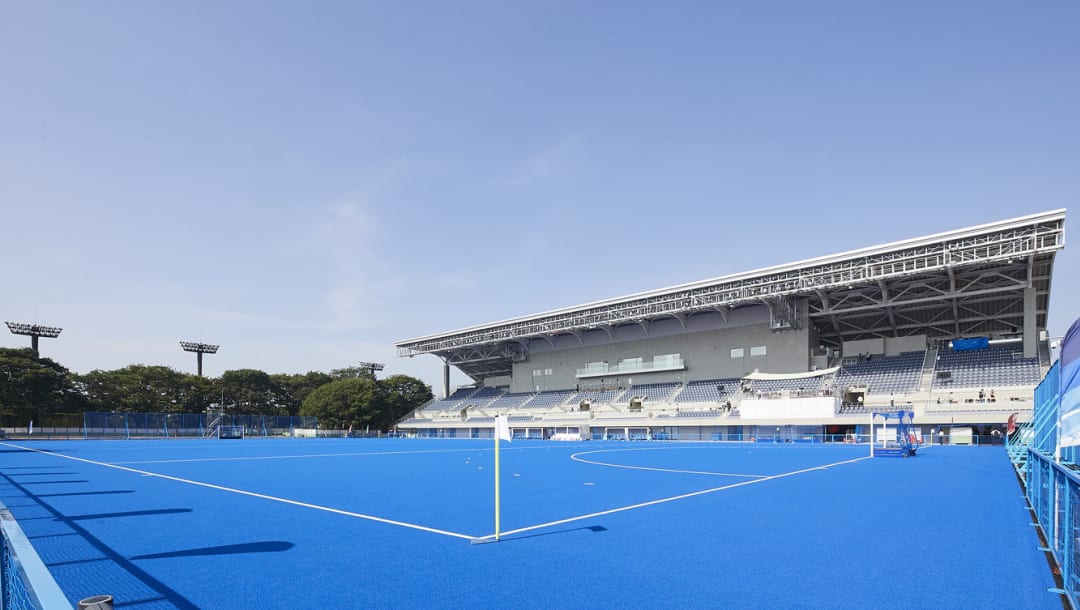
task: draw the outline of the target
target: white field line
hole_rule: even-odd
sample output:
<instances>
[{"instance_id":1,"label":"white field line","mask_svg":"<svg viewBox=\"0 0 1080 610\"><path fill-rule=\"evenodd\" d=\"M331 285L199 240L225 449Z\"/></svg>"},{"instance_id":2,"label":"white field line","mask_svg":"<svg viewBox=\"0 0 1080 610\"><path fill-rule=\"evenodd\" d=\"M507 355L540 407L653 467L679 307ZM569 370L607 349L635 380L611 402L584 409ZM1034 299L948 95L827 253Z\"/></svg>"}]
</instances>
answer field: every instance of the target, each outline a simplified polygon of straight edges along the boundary
<instances>
[{"instance_id":1,"label":"white field line","mask_svg":"<svg viewBox=\"0 0 1080 610\"><path fill-rule=\"evenodd\" d=\"M600 450L577 453L570 455L571 459L578 462L596 465L627 469L661 472L732 477L751 478L755 479L765 477L769 475L763 475L736 473L728 473L674 469L626 465L609 463L584 459L578 456L600 453L626 451L633 451L630 449L613 449L609 450ZM656 448L666 450L671 448Z\"/></svg>"},{"instance_id":2,"label":"white field line","mask_svg":"<svg viewBox=\"0 0 1080 610\"><path fill-rule=\"evenodd\" d=\"M740 482L727 485L631 505L592 513L512 530L500 532L500 537L507 536L602 516L636 509L674 501L768 481L797 475L817 470L824 470L832 467L870 459L870 455L857 458L765 477L753 480ZM494 533L480 538L476 540L488 540L494 538Z\"/></svg>"},{"instance_id":3,"label":"white field line","mask_svg":"<svg viewBox=\"0 0 1080 610\"><path fill-rule=\"evenodd\" d=\"M468 540L474 540L474 536L432 528L416 524L399 521L317 505L213 484L170 476L108 463L56 453L8 443L0 443L1 445L71 460L173 481L282 503L372 521Z\"/></svg>"},{"instance_id":4,"label":"white field line","mask_svg":"<svg viewBox=\"0 0 1080 610\"><path fill-rule=\"evenodd\" d=\"M252 461L267 460L304 459L312 458L399 455L442 453L460 453L493 452L494 448L473 448L471 449L419 450L374 452L358 452L311 454L229 457L191 458L163 460L135 460L110 462L114 464L122 464L126 465L139 464L155 464L205 462ZM522 451L544 449L544 447L522 447L514 449L506 449L503 451Z\"/></svg>"},{"instance_id":5,"label":"white field line","mask_svg":"<svg viewBox=\"0 0 1080 610\"><path fill-rule=\"evenodd\" d=\"M177 463L205 462L250 461L267 460L300 459L334 457L397 455L435 453L465 453L490 451L494 449L475 448L475 449L396 451L378 452L358 452L286 455L227 457L194 458L161 460L138 460L113 462L113 464L154 464Z\"/></svg>"}]
</instances>

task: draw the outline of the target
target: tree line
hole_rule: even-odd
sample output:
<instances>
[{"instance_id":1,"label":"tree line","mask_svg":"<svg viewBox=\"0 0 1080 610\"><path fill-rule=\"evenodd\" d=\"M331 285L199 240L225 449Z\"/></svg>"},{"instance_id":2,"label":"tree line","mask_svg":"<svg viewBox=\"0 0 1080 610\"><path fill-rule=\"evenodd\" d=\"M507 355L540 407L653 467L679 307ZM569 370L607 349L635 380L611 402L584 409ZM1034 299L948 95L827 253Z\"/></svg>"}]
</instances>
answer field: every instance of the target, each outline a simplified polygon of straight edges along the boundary
<instances>
[{"instance_id":1,"label":"tree line","mask_svg":"<svg viewBox=\"0 0 1080 610\"><path fill-rule=\"evenodd\" d=\"M398 420L433 397L431 387L409 375L392 375L377 380L369 371L355 367L337 368L327 373L315 371L302 374L271 374L255 369L228 370L218 378L199 377L164 366L132 365L117 370L94 370L84 374L74 373L52 359L40 357L30 348L0 348L0 425L24 427L34 420L37 426L56 425L86 411L174 413L202 413L212 405L221 405L226 414L248 415L298 415L319 417L320 427L388 430Z\"/></svg>"}]
</instances>

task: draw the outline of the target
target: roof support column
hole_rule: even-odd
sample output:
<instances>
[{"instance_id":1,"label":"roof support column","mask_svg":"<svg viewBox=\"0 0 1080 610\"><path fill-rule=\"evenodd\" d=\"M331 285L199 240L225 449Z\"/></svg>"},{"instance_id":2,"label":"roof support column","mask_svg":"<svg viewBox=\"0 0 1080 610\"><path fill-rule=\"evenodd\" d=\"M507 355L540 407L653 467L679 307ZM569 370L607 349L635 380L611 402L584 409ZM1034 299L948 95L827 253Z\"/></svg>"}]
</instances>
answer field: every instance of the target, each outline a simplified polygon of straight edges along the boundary
<instances>
[{"instance_id":1,"label":"roof support column","mask_svg":"<svg viewBox=\"0 0 1080 610\"><path fill-rule=\"evenodd\" d=\"M450 394L450 368L448 362L444 361L443 372L443 396L447 398Z\"/></svg>"},{"instance_id":2,"label":"roof support column","mask_svg":"<svg viewBox=\"0 0 1080 610\"><path fill-rule=\"evenodd\" d=\"M1037 344L1036 315L1036 292L1035 288L1029 286L1023 290L1023 354L1026 359L1038 356Z\"/></svg>"}]
</instances>

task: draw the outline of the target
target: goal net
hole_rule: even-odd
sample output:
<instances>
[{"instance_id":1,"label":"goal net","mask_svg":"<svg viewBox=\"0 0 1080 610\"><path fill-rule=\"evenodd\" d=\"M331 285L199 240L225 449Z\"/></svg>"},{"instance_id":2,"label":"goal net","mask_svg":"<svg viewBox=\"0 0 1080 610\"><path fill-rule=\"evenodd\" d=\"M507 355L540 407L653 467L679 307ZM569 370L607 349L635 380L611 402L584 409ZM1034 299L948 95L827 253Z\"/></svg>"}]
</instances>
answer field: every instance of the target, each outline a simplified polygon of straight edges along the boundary
<instances>
[{"instance_id":1,"label":"goal net","mask_svg":"<svg viewBox=\"0 0 1080 610\"><path fill-rule=\"evenodd\" d=\"M909 457L914 456L921 441L921 435L918 430L913 424L913 411L899 410L895 411L874 411L871 415L870 440L870 457Z\"/></svg>"},{"instance_id":2,"label":"goal net","mask_svg":"<svg viewBox=\"0 0 1080 610\"><path fill-rule=\"evenodd\" d=\"M245 438L245 426L228 425L222 425L218 427L218 439L241 439Z\"/></svg>"}]
</instances>

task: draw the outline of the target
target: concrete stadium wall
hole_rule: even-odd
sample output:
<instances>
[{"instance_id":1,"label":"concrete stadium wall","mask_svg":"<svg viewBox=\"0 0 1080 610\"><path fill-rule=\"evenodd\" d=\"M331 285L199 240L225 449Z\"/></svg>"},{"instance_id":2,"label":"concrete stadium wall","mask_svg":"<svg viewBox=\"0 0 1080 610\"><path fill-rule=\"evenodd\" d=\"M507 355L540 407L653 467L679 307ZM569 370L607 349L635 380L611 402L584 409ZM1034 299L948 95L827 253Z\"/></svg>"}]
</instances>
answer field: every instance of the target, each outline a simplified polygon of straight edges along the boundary
<instances>
[{"instance_id":1,"label":"concrete stadium wall","mask_svg":"<svg viewBox=\"0 0 1080 610\"><path fill-rule=\"evenodd\" d=\"M646 329L638 325L615 328L611 337L601 329L575 336L561 336L551 340L535 340L530 343L528 361L514 364L510 389L514 392L567 389L599 383L622 386L636 384L678 381L684 382L725 377L739 377L755 370L780 373L808 370L810 355L810 332L804 322L801 330L774 334L769 328L769 311L763 306L730 310L725 317L716 312L688 317L685 328L675 319L654 322ZM685 362L685 370L653 373L640 372L579 380L574 375L589 362L605 361L614 366L620 359L638 357L650 362L654 355L679 353ZM765 356L750 356L750 347L766 346ZM744 348L744 357L733 359L729 351L734 348ZM533 378L532 371L551 369L551 374Z\"/></svg>"},{"instance_id":2,"label":"concrete stadium wall","mask_svg":"<svg viewBox=\"0 0 1080 610\"><path fill-rule=\"evenodd\" d=\"M925 350L927 346L927 335L918 335L914 336L890 338L878 338L844 342L842 348L843 357L850 357L865 353L876 355L894 356L904 352Z\"/></svg>"},{"instance_id":3,"label":"concrete stadium wall","mask_svg":"<svg viewBox=\"0 0 1080 610\"><path fill-rule=\"evenodd\" d=\"M512 382L512 378L509 374L504 376L497 376L489 377L484 379L484 385L488 387L508 387Z\"/></svg>"}]
</instances>

